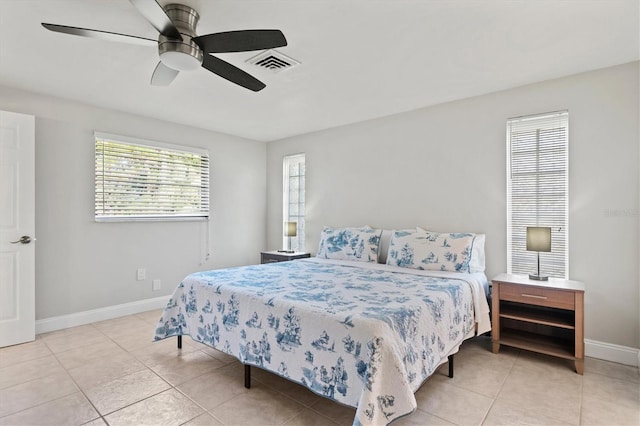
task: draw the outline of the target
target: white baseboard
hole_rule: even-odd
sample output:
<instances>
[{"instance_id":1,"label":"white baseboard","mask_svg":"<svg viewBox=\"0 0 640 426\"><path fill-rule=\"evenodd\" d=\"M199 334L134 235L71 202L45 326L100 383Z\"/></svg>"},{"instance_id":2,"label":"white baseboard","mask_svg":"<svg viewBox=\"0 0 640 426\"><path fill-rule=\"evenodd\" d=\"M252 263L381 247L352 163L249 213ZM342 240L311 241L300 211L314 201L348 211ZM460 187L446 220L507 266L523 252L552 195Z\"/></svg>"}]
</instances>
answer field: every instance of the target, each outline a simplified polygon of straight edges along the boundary
<instances>
[{"instance_id":1,"label":"white baseboard","mask_svg":"<svg viewBox=\"0 0 640 426\"><path fill-rule=\"evenodd\" d=\"M635 348L586 339L585 340L585 356L604 360L631 366L640 367L640 350Z\"/></svg>"},{"instance_id":2,"label":"white baseboard","mask_svg":"<svg viewBox=\"0 0 640 426\"><path fill-rule=\"evenodd\" d=\"M92 323L115 318L134 314L156 309L164 308L168 302L169 296L160 297L133 302L91 310L65 315L36 320L36 334L44 333Z\"/></svg>"}]
</instances>

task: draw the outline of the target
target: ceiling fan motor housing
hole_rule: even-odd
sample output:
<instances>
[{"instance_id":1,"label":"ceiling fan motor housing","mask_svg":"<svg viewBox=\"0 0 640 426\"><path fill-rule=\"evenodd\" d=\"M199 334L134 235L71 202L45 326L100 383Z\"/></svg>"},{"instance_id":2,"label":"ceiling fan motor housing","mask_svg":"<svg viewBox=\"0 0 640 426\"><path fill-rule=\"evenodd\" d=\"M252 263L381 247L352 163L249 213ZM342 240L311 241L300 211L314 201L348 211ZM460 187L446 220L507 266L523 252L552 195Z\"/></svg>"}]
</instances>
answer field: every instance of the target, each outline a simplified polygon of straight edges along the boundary
<instances>
[{"instance_id":1,"label":"ceiling fan motor housing","mask_svg":"<svg viewBox=\"0 0 640 426\"><path fill-rule=\"evenodd\" d=\"M197 36L196 31L196 27L199 20L199 14L193 9L187 6L179 4L168 4L163 8L168 17L174 24L182 36L183 40L179 40L167 37L161 34L158 40L158 48L160 59L166 66L179 71L183 71L196 69L201 66L203 59L203 51L192 39Z\"/></svg>"}]
</instances>

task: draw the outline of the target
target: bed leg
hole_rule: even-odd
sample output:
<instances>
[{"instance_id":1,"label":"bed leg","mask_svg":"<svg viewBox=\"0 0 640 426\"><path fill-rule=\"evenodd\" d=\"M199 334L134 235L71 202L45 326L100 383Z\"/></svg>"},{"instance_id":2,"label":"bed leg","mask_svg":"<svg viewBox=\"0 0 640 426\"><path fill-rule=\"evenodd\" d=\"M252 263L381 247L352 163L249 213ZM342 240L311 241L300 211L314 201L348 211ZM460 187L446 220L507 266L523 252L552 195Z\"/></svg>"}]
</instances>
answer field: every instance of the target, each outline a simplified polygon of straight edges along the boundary
<instances>
[{"instance_id":1,"label":"bed leg","mask_svg":"<svg viewBox=\"0 0 640 426\"><path fill-rule=\"evenodd\" d=\"M181 349L182 347L182 335L178 335L177 338L177 345L178 349Z\"/></svg>"},{"instance_id":2,"label":"bed leg","mask_svg":"<svg viewBox=\"0 0 640 426\"><path fill-rule=\"evenodd\" d=\"M453 354L448 356L448 376L449 378L453 378L454 376L454 356Z\"/></svg>"},{"instance_id":3,"label":"bed leg","mask_svg":"<svg viewBox=\"0 0 640 426\"><path fill-rule=\"evenodd\" d=\"M251 366L247 364L246 363L244 367L245 373L245 380L244 384L245 388L249 389L251 386Z\"/></svg>"}]
</instances>

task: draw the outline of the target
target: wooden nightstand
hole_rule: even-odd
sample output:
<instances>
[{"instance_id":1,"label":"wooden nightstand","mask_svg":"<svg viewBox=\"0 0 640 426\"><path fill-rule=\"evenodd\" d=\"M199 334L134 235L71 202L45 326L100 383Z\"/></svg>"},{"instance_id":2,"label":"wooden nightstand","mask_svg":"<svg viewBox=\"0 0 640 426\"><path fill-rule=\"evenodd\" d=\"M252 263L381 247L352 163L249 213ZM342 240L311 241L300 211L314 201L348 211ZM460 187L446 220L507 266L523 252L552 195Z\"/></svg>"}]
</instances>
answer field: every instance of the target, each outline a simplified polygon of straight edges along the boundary
<instances>
[{"instance_id":1,"label":"wooden nightstand","mask_svg":"<svg viewBox=\"0 0 640 426\"><path fill-rule=\"evenodd\" d=\"M305 258L309 258L311 253L298 252L290 253L275 251L265 251L261 253L261 264L288 261L296 259Z\"/></svg>"},{"instance_id":2,"label":"wooden nightstand","mask_svg":"<svg viewBox=\"0 0 640 426\"><path fill-rule=\"evenodd\" d=\"M534 281L523 275L502 274L492 279L492 351L498 354L501 344L572 360L574 361L576 373L583 375L584 367L584 284L577 281L551 278L547 281Z\"/></svg>"}]
</instances>

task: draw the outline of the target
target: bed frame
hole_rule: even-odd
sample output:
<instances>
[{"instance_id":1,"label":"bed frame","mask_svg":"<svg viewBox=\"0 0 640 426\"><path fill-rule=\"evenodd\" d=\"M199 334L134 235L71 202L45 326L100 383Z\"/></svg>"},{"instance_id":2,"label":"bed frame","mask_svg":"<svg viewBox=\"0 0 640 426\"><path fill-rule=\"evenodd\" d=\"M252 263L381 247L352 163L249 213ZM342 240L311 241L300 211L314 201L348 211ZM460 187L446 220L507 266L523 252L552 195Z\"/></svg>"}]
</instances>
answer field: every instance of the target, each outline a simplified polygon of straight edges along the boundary
<instances>
[{"instance_id":1,"label":"bed frame","mask_svg":"<svg viewBox=\"0 0 640 426\"><path fill-rule=\"evenodd\" d=\"M251 365L247 364L244 364L244 385L248 390L251 386ZM453 379L454 375L454 355L452 354L448 356L448 377ZM182 349L182 335L177 335L177 345L178 349Z\"/></svg>"}]
</instances>

